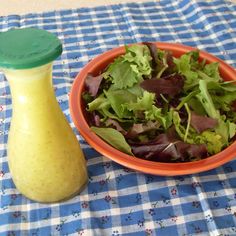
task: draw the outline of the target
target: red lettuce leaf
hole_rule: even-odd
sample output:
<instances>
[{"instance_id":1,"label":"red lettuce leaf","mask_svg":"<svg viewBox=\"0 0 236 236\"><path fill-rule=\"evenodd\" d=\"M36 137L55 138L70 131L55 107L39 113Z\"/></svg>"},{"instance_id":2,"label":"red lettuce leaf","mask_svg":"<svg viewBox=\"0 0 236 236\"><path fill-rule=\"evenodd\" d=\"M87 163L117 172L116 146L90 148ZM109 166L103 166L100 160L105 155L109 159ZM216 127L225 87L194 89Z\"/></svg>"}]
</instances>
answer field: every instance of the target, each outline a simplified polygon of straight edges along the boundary
<instances>
[{"instance_id":1,"label":"red lettuce leaf","mask_svg":"<svg viewBox=\"0 0 236 236\"><path fill-rule=\"evenodd\" d=\"M124 130L119 123L119 122L110 118L108 118L105 123L107 127L110 126L111 126L116 129L116 130L120 132L124 135L128 134L126 133L128 132Z\"/></svg>"},{"instance_id":2,"label":"red lettuce leaf","mask_svg":"<svg viewBox=\"0 0 236 236\"><path fill-rule=\"evenodd\" d=\"M158 58L158 49L155 43L147 42L143 42L142 44L146 45L149 49L152 59L152 70L153 68L152 74L153 78L156 77L158 73L157 68L162 67L160 66L165 66L163 61ZM165 51L166 55L165 54L166 65L168 66L163 73L163 75L168 75L173 73L176 66L173 60L173 57L171 52L169 51Z\"/></svg>"},{"instance_id":3,"label":"red lettuce leaf","mask_svg":"<svg viewBox=\"0 0 236 236\"><path fill-rule=\"evenodd\" d=\"M144 143L139 143L129 142L132 149L133 154L137 157L148 160L160 162L185 162L204 158L208 156L206 145L204 144L196 145L198 144L191 144L185 143L179 139L177 135L174 131L170 128L168 133L158 135L154 140Z\"/></svg>"},{"instance_id":4,"label":"red lettuce leaf","mask_svg":"<svg viewBox=\"0 0 236 236\"><path fill-rule=\"evenodd\" d=\"M191 119L190 123L193 128L199 133L201 133L206 130L209 129L214 128L218 123L219 122L215 119L208 117L195 114L197 113L191 112Z\"/></svg>"},{"instance_id":5,"label":"red lettuce leaf","mask_svg":"<svg viewBox=\"0 0 236 236\"><path fill-rule=\"evenodd\" d=\"M93 116L95 125L99 127L101 124L100 118L99 115L95 114L95 112L93 113L94 117Z\"/></svg>"},{"instance_id":6,"label":"red lettuce leaf","mask_svg":"<svg viewBox=\"0 0 236 236\"><path fill-rule=\"evenodd\" d=\"M175 71L176 73L176 66L174 62L173 56L171 52L167 51L166 60L166 64L167 62L168 68L163 72L162 76L167 76L174 73Z\"/></svg>"},{"instance_id":7,"label":"red lettuce leaf","mask_svg":"<svg viewBox=\"0 0 236 236\"><path fill-rule=\"evenodd\" d=\"M90 95L94 97L97 95L100 85L103 79L103 75L102 74L94 77L95 76L93 76L89 74L86 78L85 83L86 88Z\"/></svg>"},{"instance_id":8,"label":"red lettuce leaf","mask_svg":"<svg viewBox=\"0 0 236 236\"><path fill-rule=\"evenodd\" d=\"M198 159L202 159L208 157L207 148L205 144L198 144L200 145L194 144L188 144L183 142L179 142L178 144L177 142L177 148L180 154L181 153L182 153L184 158L189 158L187 157Z\"/></svg>"},{"instance_id":9,"label":"red lettuce leaf","mask_svg":"<svg viewBox=\"0 0 236 236\"><path fill-rule=\"evenodd\" d=\"M152 59L152 68L155 68L157 64L158 58L157 49L156 44L149 42L143 42L142 44L147 46L150 52Z\"/></svg>"},{"instance_id":10,"label":"red lettuce leaf","mask_svg":"<svg viewBox=\"0 0 236 236\"><path fill-rule=\"evenodd\" d=\"M157 79L148 79L143 81L140 85L143 89L156 94L156 96L160 96L160 94L164 94L173 97L181 92L182 89L184 85L184 79L181 75L177 74L173 74L175 75L170 75L163 78Z\"/></svg>"},{"instance_id":11,"label":"red lettuce leaf","mask_svg":"<svg viewBox=\"0 0 236 236\"><path fill-rule=\"evenodd\" d=\"M156 120L156 122L150 121L146 122L148 123L141 123L135 124L137 123L133 124L133 125L128 131L127 136L126 134L126 138L132 138L137 137L137 135L145 132L149 132L147 131L158 129L160 125L159 124Z\"/></svg>"},{"instance_id":12,"label":"red lettuce leaf","mask_svg":"<svg viewBox=\"0 0 236 236\"><path fill-rule=\"evenodd\" d=\"M173 56L171 52L167 51L167 63L169 68L172 69L176 67L175 62L174 64Z\"/></svg>"},{"instance_id":13,"label":"red lettuce leaf","mask_svg":"<svg viewBox=\"0 0 236 236\"><path fill-rule=\"evenodd\" d=\"M231 107L231 108L233 112L236 112L236 100L232 102Z\"/></svg>"},{"instance_id":14,"label":"red lettuce leaf","mask_svg":"<svg viewBox=\"0 0 236 236\"><path fill-rule=\"evenodd\" d=\"M100 117L96 112L97 111L92 111L94 112L85 112L85 117L90 127L91 126L95 126L99 127L101 126L101 122Z\"/></svg>"}]
</instances>

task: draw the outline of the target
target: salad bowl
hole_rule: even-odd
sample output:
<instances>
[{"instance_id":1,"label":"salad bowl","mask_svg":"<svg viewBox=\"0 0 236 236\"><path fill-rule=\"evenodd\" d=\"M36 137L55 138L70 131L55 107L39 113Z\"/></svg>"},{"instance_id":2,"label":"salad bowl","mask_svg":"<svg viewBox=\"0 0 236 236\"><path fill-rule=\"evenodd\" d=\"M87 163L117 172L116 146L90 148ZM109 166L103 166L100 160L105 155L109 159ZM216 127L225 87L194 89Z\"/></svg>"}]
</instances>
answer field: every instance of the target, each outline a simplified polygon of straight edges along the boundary
<instances>
[{"instance_id":1,"label":"salad bowl","mask_svg":"<svg viewBox=\"0 0 236 236\"><path fill-rule=\"evenodd\" d=\"M83 100L82 95L85 90L85 81L88 75L97 76L102 71L119 56L125 54L125 46L120 46L122 47L115 48L98 56L89 62L80 72L75 79L71 90L69 102L71 116L76 127L85 140L98 152L119 164L134 170L150 174L166 176L172 176L198 173L218 167L232 160L236 155L236 141L233 142L227 147L220 152L203 159L190 162L166 163L141 159L118 150L110 145L92 131L88 123L88 118L85 105ZM219 62L219 72L224 81L232 81L236 80L236 71L230 66L220 59L206 52L199 50L199 61L205 60L206 63ZM196 50L195 48L179 44L155 42L158 49L170 51L174 57L178 58L185 53Z\"/></svg>"}]
</instances>

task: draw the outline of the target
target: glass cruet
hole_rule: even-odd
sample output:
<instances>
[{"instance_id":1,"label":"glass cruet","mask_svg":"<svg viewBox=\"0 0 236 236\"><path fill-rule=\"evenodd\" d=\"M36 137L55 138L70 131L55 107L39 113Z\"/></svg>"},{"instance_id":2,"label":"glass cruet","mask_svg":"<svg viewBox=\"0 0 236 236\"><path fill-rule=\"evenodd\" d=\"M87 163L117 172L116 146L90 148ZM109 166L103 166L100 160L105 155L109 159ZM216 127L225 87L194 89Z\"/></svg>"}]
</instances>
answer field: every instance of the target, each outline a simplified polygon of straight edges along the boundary
<instances>
[{"instance_id":1,"label":"glass cruet","mask_svg":"<svg viewBox=\"0 0 236 236\"><path fill-rule=\"evenodd\" d=\"M40 202L57 202L72 197L80 192L87 182L87 174L86 163L80 146L55 97L52 81L52 63L62 52L62 45L59 39L55 35L44 30L32 28L25 28L21 29L13 29L6 32L0 33L0 67L9 82L12 99L12 116L10 129L8 137L8 147L7 153L10 172L13 180L18 190L24 195L30 199Z\"/></svg>"}]
</instances>

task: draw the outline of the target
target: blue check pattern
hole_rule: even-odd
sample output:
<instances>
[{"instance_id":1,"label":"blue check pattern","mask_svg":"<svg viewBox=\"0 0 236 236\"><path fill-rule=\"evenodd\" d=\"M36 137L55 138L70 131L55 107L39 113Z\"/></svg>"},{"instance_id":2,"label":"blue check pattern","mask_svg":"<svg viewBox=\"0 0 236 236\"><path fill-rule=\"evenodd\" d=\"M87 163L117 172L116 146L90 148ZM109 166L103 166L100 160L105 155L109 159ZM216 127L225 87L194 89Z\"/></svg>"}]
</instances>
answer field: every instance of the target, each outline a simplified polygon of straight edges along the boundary
<instances>
[{"instance_id":1,"label":"blue check pattern","mask_svg":"<svg viewBox=\"0 0 236 236\"><path fill-rule=\"evenodd\" d=\"M53 75L56 96L63 111L75 132L86 156L89 175L89 183L81 194L63 203L49 204L41 204L27 199L16 190L10 175L7 160L6 145L12 110L10 90L7 82L2 74L0 74L0 235L16 236L21 235L85 235L106 236L131 235L186 236L202 235L221 236L236 235L236 159L216 169L198 174L173 177L161 177L136 172L121 166L102 156L89 146L76 130L70 117L68 105L68 95L75 76L88 61L105 51L120 45L145 41L177 42L203 49L224 60L236 68L236 4L230 1L216 0L175 0L163 0L153 2L120 4L116 5L48 12L39 14L15 15L0 17L0 32L16 27L38 27L49 31L57 35L63 43L64 49L62 56L55 61Z\"/></svg>"}]
</instances>

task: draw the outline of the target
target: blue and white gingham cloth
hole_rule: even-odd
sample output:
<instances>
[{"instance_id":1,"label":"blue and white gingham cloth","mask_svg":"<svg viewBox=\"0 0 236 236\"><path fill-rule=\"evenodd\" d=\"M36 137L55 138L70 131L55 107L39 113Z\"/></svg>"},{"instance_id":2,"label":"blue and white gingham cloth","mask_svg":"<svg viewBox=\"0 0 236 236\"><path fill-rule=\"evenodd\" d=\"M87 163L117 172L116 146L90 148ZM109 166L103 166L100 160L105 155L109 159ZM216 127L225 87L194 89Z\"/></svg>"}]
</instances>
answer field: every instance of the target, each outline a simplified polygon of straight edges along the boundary
<instances>
[{"instance_id":1,"label":"blue and white gingham cloth","mask_svg":"<svg viewBox=\"0 0 236 236\"><path fill-rule=\"evenodd\" d=\"M199 235L221 236L236 235L236 160L230 162L219 168L199 174L174 177L164 177L148 175L132 171L113 162L102 156L90 147L77 132L77 135L87 159L89 175L89 183L81 194L63 203L49 204L42 204L28 200L17 191L12 181L7 161L6 145L11 116L11 97L8 83L0 73L0 235L32 235L36 236L59 235L109 236L128 235L188 236ZM68 105L68 94L75 76L88 61L105 51L120 45L144 41L159 41L178 42L205 50L224 60L236 68L236 6L233 2L220 0L207 1L203 0L162 0L154 2L122 4L92 8L83 8L72 10L55 11L39 14L15 15L0 17L0 32L16 27L36 27L44 29L56 34L64 44L64 52L54 65L53 80L58 101L68 120L76 133L70 117Z\"/></svg>"}]
</instances>

